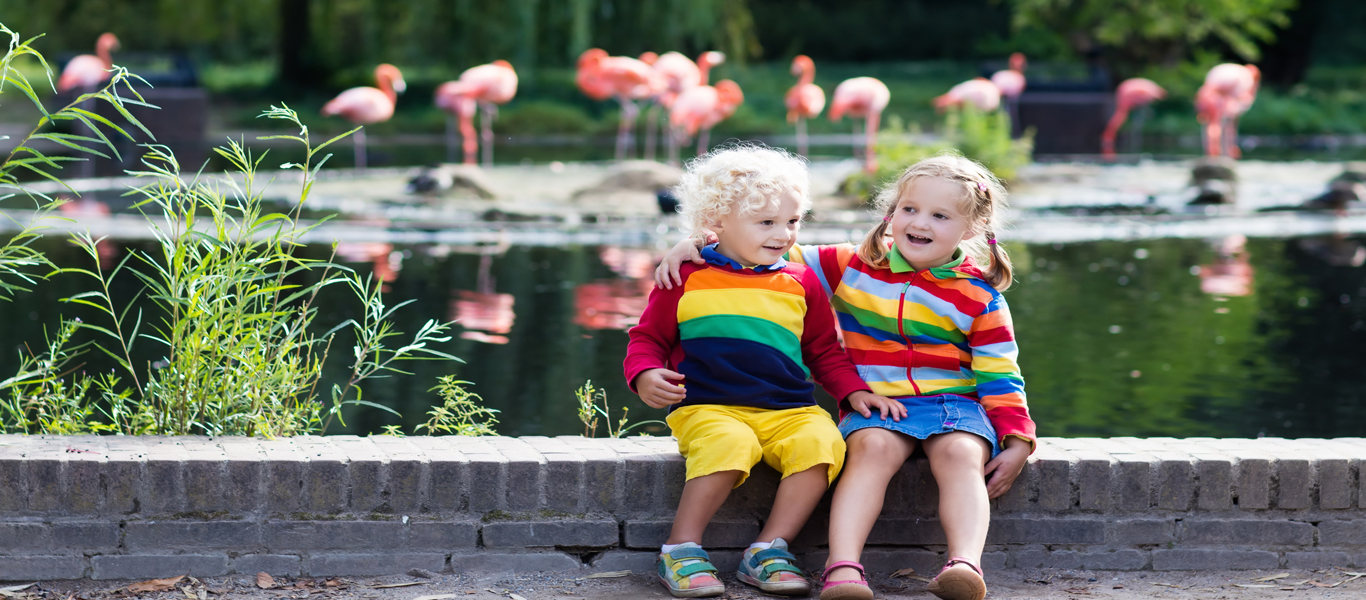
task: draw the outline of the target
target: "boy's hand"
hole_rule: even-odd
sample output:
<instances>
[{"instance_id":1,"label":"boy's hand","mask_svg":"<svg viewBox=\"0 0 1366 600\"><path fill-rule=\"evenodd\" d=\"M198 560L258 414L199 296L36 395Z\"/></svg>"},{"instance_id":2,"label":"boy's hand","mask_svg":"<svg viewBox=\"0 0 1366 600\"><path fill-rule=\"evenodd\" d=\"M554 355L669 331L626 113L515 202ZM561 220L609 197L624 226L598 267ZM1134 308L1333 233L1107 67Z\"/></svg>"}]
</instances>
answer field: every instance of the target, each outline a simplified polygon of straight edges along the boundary
<instances>
[{"instance_id":1,"label":"boy's hand","mask_svg":"<svg viewBox=\"0 0 1366 600\"><path fill-rule=\"evenodd\" d=\"M682 285L680 267L683 262L689 261L701 265L707 262L700 256L700 251L694 239L690 237L682 240L670 249L656 269L654 279L655 285L663 289L672 289L675 284Z\"/></svg>"},{"instance_id":2,"label":"boy's hand","mask_svg":"<svg viewBox=\"0 0 1366 600\"><path fill-rule=\"evenodd\" d=\"M663 368L645 370L636 377L635 384L638 395L648 405L655 408L663 408L683 401L686 396L684 388L681 384L675 384L669 380L682 380L686 377L679 373Z\"/></svg>"},{"instance_id":3,"label":"boy's hand","mask_svg":"<svg viewBox=\"0 0 1366 600\"><path fill-rule=\"evenodd\" d=\"M1010 436L1005 439L1003 451L985 465L984 473L989 476L987 487L989 498L993 499L1001 496L1011 489L1013 483L1020 473L1027 460L1030 453L1031 443L1018 437Z\"/></svg>"},{"instance_id":4,"label":"boy's hand","mask_svg":"<svg viewBox=\"0 0 1366 600\"><path fill-rule=\"evenodd\" d=\"M873 409L879 411L884 421L890 414L893 420L899 422L907 413L905 405L898 401L863 390L859 390L850 394L846 399L854 410L866 418L870 417Z\"/></svg>"}]
</instances>

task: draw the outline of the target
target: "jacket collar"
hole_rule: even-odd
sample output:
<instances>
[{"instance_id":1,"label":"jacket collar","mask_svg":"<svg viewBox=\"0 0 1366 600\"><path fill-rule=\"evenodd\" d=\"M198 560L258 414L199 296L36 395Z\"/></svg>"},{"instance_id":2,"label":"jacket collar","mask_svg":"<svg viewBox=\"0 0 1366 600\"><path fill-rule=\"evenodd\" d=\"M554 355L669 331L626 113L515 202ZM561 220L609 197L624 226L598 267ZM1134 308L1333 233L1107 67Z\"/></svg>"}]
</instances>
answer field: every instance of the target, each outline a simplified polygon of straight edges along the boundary
<instances>
[{"instance_id":1,"label":"jacket collar","mask_svg":"<svg viewBox=\"0 0 1366 600\"><path fill-rule=\"evenodd\" d=\"M787 264L786 260L781 258L775 263L768 265L746 266L734 260L719 253L715 247L719 244L714 243L704 247L701 251L701 256L710 264L735 270L746 271L752 271L756 273L762 273L782 270Z\"/></svg>"},{"instance_id":2,"label":"jacket collar","mask_svg":"<svg viewBox=\"0 0 1366 600\"><path fill-rule=\"evenodd\" d=\"M983 275L970 256L965 253L960 248L955 250L954 257L949 263L924 270L938 279L969 278L982 279ZM888 252L889 266L892 272L900 274L914 272L915 270L896 249L893 245Z\"/></svg>"}]
</instances>

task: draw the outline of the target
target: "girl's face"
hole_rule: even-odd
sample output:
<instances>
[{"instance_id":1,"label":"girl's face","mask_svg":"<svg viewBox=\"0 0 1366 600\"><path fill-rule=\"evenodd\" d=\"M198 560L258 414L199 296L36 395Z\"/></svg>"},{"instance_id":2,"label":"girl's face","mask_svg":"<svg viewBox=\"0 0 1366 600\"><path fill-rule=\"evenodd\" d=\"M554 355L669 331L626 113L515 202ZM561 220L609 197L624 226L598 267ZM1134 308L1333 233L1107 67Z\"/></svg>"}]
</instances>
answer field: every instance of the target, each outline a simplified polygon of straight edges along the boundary
<instances>
[{"instance_id":1,"label":"girl's face","mask_svg":"<svg viewBox=\"0 0 1366 600\"><path fill-rule=\"evenodd\" d=\"M959 243L973 236L972 224L962 210L962 184L937 177L924 177L914 180L898 200L889 223L888 233L893 236L896 249L913 268L920 270L941 266L951 261Z\"/></svg>"}]
</instances>

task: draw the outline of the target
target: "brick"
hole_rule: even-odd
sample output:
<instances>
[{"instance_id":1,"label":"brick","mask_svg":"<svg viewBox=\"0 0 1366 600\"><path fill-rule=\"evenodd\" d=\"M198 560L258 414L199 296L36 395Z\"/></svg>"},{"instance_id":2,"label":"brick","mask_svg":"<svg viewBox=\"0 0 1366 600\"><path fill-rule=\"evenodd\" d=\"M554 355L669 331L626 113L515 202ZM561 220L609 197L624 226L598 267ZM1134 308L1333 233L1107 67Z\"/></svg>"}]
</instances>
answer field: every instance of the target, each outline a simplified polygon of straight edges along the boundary
<instances>
[{"instance_id":1,"label":"brick","mask_svg":"<svg viewBox=\"0 0 1366 600\"><path fill-rule=\"evenodd\" d=\"M184 452L172 438L145 436L143 440L146 448L146 460L141 490L138 497L142 514L153 516L169 515L183 511L185 507L185 492L183 474Z\"/></svg>"},{"instance_id":2,"label":"brick","mask_svg":"<svg viewBox=\"0 0 1366 600\"><path fill-rule=\"evenodd\" d=\"M325 439L313 436L300 436L294 438L307 462L302 474L302 493L301 510L309 513L334 514L342 512L346 507L347 469L346 454Z\"/></svg>"},{"instance_id":3,"label":"brick","mask_svg":"<svg viewBox=\"0 0 1366 600\"><path fill-rule=\"evenodd\" d=\"M758 523L754 521L733 521L713 520L704 531L702 545L706 548L743 548L754 542L760 531ZM646 521L637 520L626 522L622 528L626 547L636 549L644 549L657 548L667 541L672 525L672 521Z\"/></svg>"},{"instance_id":4,"label":"brick","mask_svg":"<svg viewBox=\"0 0 1366 600\"><path fill-rule=\"evenodd\" d=\"M450 512L467 510L468 504L467 488L468 472L468 459L446 441L447 436L422 436L411 438L411 442L421 450L427 458L429 478L427 497L424 503L428 510L439 512Z\"/></svg>"},{"instance_id":5,"label":"brick","mask_svg":"<svg viewBox=\"0 0 1366 600\"><path fill-rule=\"evenodd\" d=\"M1103 453L1083 450L1075 453L1079 460L1072 465L1073 477L1077 485L1079 505L1080 510L1103 511L1109 509L1111 493L1111 475L1115 461Z\"/></svg>"},{"instance_id":6,"label":"brick","mask_svg":"<svg viewBox=\"0 0 1366 600\"><path fill-rule=\"evenodd\" d=\"M1270 508L1271 461L1267 458L1259 457L1239 458L1238 464L1237 487L1237 504L1240 509L1250 510Z\"/></svg>"},{"instance_id":7,"label":"brick","mask_svg":"<svg viewBox=\"0 0 1366 600\"><path fill-rule=\"evenodd\" d=\"M395 548L403 547L406 536L405 526L400 522L396 521L300 521L267 523L263 528L266 547L272 551L285 549L292 550L338 549L345 550Z\"/></svg>"},{"instance_id":8,"label":"brick","mask_svg":"<svg viewBox=\"0 0 1366 600\"><path fill-rule=\"evenodd\" d=\"M1332 510L1346 509L1351 507L1352 488L1354 484L1349 460L1345 458L1324 458L1316 461L1316 471L1319 488L1319 509Z\"/></svg>"},{"instance_id":9,"label":"brick","mask_svg":"<svg viewBox=\"0 0 1366 600\"><path fill-rule=\"evenodd\" d=\"M658 456L638 454L623 456L623 467L624 489L629 491L624 496L622 504L626 510L646 512L650 514L660 514L667 509L662 505L662 501L655 492L660 486L660 469L658 464L661 460Z\"/></svg>"},{"instance_id":10,"label":"brick","mask_svg":"<svg viewBox=\"0 0 1366 600\"><path fill-rule=\"evenodd\" d=\"M223 507L232 514L254 513L260 510L263 504L264 464L265 455L256 439L242 437L223 437L217 439L226 461L223 472L224 482Z\"/></svg>"},{"instance_id":11,"label":"brick","mask_svg":"<svg viewBox=\"0 0 1366 600\"><path fill-rule=\"evenodd\" d=\"M1039 472L1037 504L1040 509L1054 511L1063 511L1071 508L1071 486L1069 481L1070 461L1070 454L1055 449L1041 448L1038 454L1042 455L1033 465Z\"/></svg>"},{"instance_id":12,"label":"brick","mask_svg":"<svg viewBox=\"0 0 1366 600\"><path fill-rule=\"evenodd\" d=\"M99 515L103 502L103 490L101 475L107 461L103 456L104 446L98 440L79 444L81 448L96 448L100 455L74 454L65 461L64 476L64 506L66 514L77 515Z\"/></svg>"},{"instance_id":13,"label":"brick","mask_svg":"<svg viewBox=\"0 0 1366 600\"><path fill-rule=\"evenodd\" d=\"M294 555L260 554L246 554L237 556L231 559L230 569L232 573L253 575L257 573L264 572L274 576L299 576L302 572L302 558Z\"/></svg>"},{"instance_id":14,"label":"brick","mask_svg":"<svg viewBox=\"0 0 1366 600\"><path fill-rule=\"evenodd\" d=\"M1006 518L1004 519L992 519L987 537L987 544L1009 544L1013 543L1040 544L1089 544L1104 543L1104 522L1097 520L1040 520L1020 518Z\"/></svg>"},{"instance_id":15,"label":"brick","mask_svg":"<svg viewBox=\"0 0 1366 600\"><path fill-rule=\"evenodd\" d=\"M1352 556L1345 552L1329 551L1322 551L1318 552L1286 552L1286 567L1293 569L1319 569L1349 566L1353 561Z\"/></svg>"},{"instance_id":16,"label":"brick","mask_svg":"<svg viewBox=\"0 0 1366 600\"><path fill-rule=\"evenodd\" d=\"M374 444L371 438L359 438L355 436L329 436L329 439L348 459L349 499L351 510L358 513L367 513L378 510L385 504L384 491L384 468L389 460Z\"/></svg>"},{"instance_id":17,"label":"brick","mask_svg":"<svg viewBox=\"0 0 1366 600\"><path fill-rule=\"evenodd\" d=\"M1146 569L1148 565L1148 554L1142 551L1131 549L1118 549L1114 550L1079 553L1080 568L1092 570L1133 571Z\"/></svg>"},{"instance_id":18,"label":"brick","mask_svg":"<svg viewBox=\"0 0 1366 600\"><path fill-rule=\"evenodd\" d=\"M4 481L7 485L0 485L0 513L17 513L26 510L28 492L24 475L25 460L17 455L9 456L0 454L0 481Z\"/></svg>"},{"instance_id":19,"label":"brick","mask_svg":"<svg viewBox=\"0 0 1366 600\"><path fill-rule=\"evenodd\" d=\"M1277 492L1276 507L1282 509L1306 509L1311 507L1311 494L1313 487L1313 479L1309 460L1296 453L1290 457L1281 457L1276 460Z\"/></svg>"},{"instance_id":20,"label":"brick","mask_svg":"<svg viewBox=\"0 0 1366 600\"><path fill-rule=\"evenodd\" d=\"M907 567L913 568L919 573L937 573L943 566L945 558L936 552L919 549L897 549L876 548L865 550L859 560L871 574L875 573L885 575ZM808 553L803 556L803 566L809 571L820 572L828 556L826 551Z\"/></svg>"},{"instance_id":21,"label":"brick","mask_svg":"<svg viewBox=\"0 0 1366 600\"><path fill-rule=\"evenodd\" d=\"M101 484L104 491L103 514L110 516L129 515L142 507L139 498L145 466L145 447L137 436L111 436L106 443L106 460L101 475Z\"/></svg>"},{"instance_id":22,"label":"brick","mask_svg":"<svg viewBox=\"0 0 1366 600\"><path fill-rule=\"evenodd\" d=\"M91 579L136 579L172 577L177 575L208 576L226 575L229 571L227 554L218 555L99 555L91 558Z\"/></svg>"},{"instance_id":23,"label":"brick","mask_svg":"<svg viewBox=\"0 0 1366 600\"><path fill-rule=\"evenodd\" d=\"M551 510L575 512L580 510L580 498L583 494L583 477L586 460L577 454L546 454L545 481L546 508Z\"/></svg>"},{"instance_id":24,"label":"brick","mask_svg":"<svg viewBox=\"0 0 1366 600\"><path fill-rule=\"evenodd\" d=\"M1171 519L1164 520L1152 519L1133 519L1127 520L1112 521L1107 524L1107 542L1118 545L1158 545L1165 544L1175 541L1175 530L1176 522Z\"/></svg>"},{"instance_id":25,"label":"brick","mask_svg":"<svg viewBox=\"0 0 1366 600\"><path fill-rule=\"evenodd\" d=\"M1009 556L1007 552L1001 551L987 551L982 554L980 567L985 571L998 571L1007 567Z\"/></svg>"},{"instance_id":26,"label":"brick","mask_svg":"<svg viewBox=\"0 0 1366 600\"><path fill-rule=\"evenodd\" d=\"M184 461L184 481L186 496L186 503L184 508L188 511L198 511L213 512L226 509L226 497L224 493L223 472L225 466L222 460L192 460Z\"/></svg>"},{"instance_id":27,"label":"brick","mask_svg":"<svg viewBox=\"0 0 1366 600\"><path fill-rule=\"evenodd\" d=\"M663 455L660 465L661 491L660 503L666 508L677 507L681 499L682 491L686 483L686 459L676 454ZM766 478L762 472L758 481L762 481ZM752 491L757 486L751 486L745 493Z\"/></svg>"},{"instance_id":28,"label":"brick","mask_svg":"<svg viewBox=\"0 0 1366 600\"><path fill-rule=\"evenodd\" d=\"M1114 457L1116 461L1112 475L1114 495L1118 508L1125 511L1146 511L1150 505L1151 458L1147 455L1131 454L1121 454Z\"/></svg>"},{"instance_id":29,"label":"brick","mask_svg":"<svg viewBox=\"0 0 1366 600\"><path fill-rule=\"evenodd\" d=\"M1274 552L1255 550L1176 549L1159 549L1152 552L1152 569L1158 571L1189 570L1227 570L1274 569L1279 567L1279 556Z\"/></svg>"},{"instance_id":30,"label":"brick","mask_svg":"<svg viewBox=\"0 0 1366 600\"><path fill-rule=\"evenodd\" d=\"M61 580L80 579L86 576L85 556L7 556L0 559L0 581L41 580Z\"/></svg>"},{"instance_id":31,"label":"brick","mask_svg":"<svg viewBox=\"0 0 1366 600\"><path fill-rule=\"evenodd\" d=\"M434 572L443 572L446 568L446 555L442 553L368 554L323 554L311 553L307 563L306 574L312 576L346 575L361 576L391 575L403 573L413 569L423 569Z\"/></svg>"},{"instance_id":32,"label":"brick","mask_svg":"<svg viewBox=\"0 0 1366 600\"><path fill-rule=\"evenodd\" d=\"M1196 455L1195 473L1198 483L1196 491L1196 508L1205 511L1216 511L1232 509L1233 460L1221 455Z\"/></svg>"},{"instance_id":33,"label":"brick","mask_svg":"<svg viewBox=\"0 0 1366 600\"><path fill-rule=\"evenodd\" d=\"M891 519L882 518L877 520L866 542L870 545L942 545L947 543L941 523L936 519L917 519L913 518Z\"/></svg>"},{"instance_id":34,"label":"brick","mask_svg":"<svg viewBox=\"0 0 1366 600\"><path fill-rule=\"evenodd\" d=\"M133 551L164 549L220 549L238 551L260 547L260 528L256 523L245 521L182 522L169 521L152 522L131 522L126 524L124 530L124 546Z\"/></svg>"},{"instance_id":35,"label":"brick","mask_svg":"<svg viewBox=\"0 0 1366 600\"><path fill-rule=\"evenodd\" d=\"M558 552L536 553L508 553L504 554L488 552L477 554L463 555L457 554L452 556L450 562L453 573L473 572L496 573L512 572L516 573L535 572L552 572L579 571L584 568L578 559L567 554Z\"/></svg>"},{"instance_id":36,"label":"brick","mask_svg":"<svg viewBox=\"0 0 1366 600\"><path fill-rule=\"evenodd\" d=\"M624 463L613 452L603 449L588 450L579 449L588 461L584 464L583 478L585 510L591 512L613 512L619 507L617 495L619 476Z\"/></svg>"},{"instance_id":37,"label":"brick","mask_svg":"<svg viewBox=\"0 0 1366 600\"><path fill-rule=\"evenodd\" d=\"M436 522L432 523L414 522L409 525L408 538L409 547L420 549L454 549L473 548L477 545L478 537L477 523L471 522Z\"/></svg>"},{"instance_id":38,"label":"brick","mask_svg":"<svg viewBox=\"0 0 1366 600\"><path fill-rule=\"evenodd\" d=\"M1194 466L1189 455L1162 453L1157 455L1158 462L1157 467L1158 474L1157 485L1157 505L1159 509L1184 511L1190 508L1195 489L1195 475Z\"/></svg>"},{"instance_id":39,"label":"brick","mask_svg":"<svg viewBox=\"0 0 1366 600\"><path fill-rule=\"evenodd\" d=\"M59 522L52 525L52 531L53 547L59 549L71 549L83 551L99 551L113 549L119 547L121 534L119 525L115 523L71 523Z\"/></svg>"},{"instance_id":40,"label":"brick","mask_svg":"<svg viewBox=\"0 0 1366 600\"><path fill-rule=\"evenodd\" d=\"M1204 520L1198 521L1186 520L1182 526L1181 540L1186 543L1203 544L1227 544L1260 546L1271 545L1292 545L1307 546L1313 544L1313 526L1307 523L1259 520Z\"/></svg>"},{"instance_id":41,"label":"brick","mask_svg":"<svg viewBox=\"0 0 1366 600\"><path fill-rule=\"evenodd\" d=\"M907 506L911 508L913 514L928 515L937 515L937 509L939 505L939 492L937 483L934 478L928 460L923 458L907 462L905 469L910 476L907 481L912 484L907 495ZM1017 486L1024 485L1031 499L1037 495L1040 475L1038 468L1026 468L1013 485Z\"/></svg>"},{"instance_id":42,"label":"brick","mask_svg":"<svg viewBox=\"0 0 1366 600\"><path fill-rule=\"evenodd\" d=\"M36 523L0 523L0 551L21 551L28 552L49 550L52 540L50 527Z\"/></svg>"},{"instance_id":43,"label":"brick","mask_svg":"<svg viewBox=\"0 0 1366 600\"><path fill-rule=\"evenodd\" d=\"M485 524L481 531L484 547L544 547L567 546L605 547L617 545L619 537L619 529L616 520L602 520L525 522L500 522Z\"/></svg>"},{"instance_id":44,"label":"brick","mask_svg":"<svg viewBox=\"0 0 1366 600\"><path fill-rule=\"evenodd\" d=\"M471 511L482 513L488 511L505 507L506 476L505 471L507 459L500 454L494 453L474 453L464 450L469 459L469 507Z\"/></svg>"},{"instance_id":45,"label":"brick","mask_svg":"<svg viewBox=\"0 0 1366 600\"><path fill-rule=\"evenodd\" d=\"M304 469L306 464L305 458L295 445L287 443L264 444L265 457L263 477L266 509L273 514L288 515L300 510L300 494Z\"/></svg>"},{"instance_id":46,"label":"brick","mask_svg":"<svg viewBox=\"0 0 1366 600\"><path fill-rule=\"evenodd\" d=\"M387 473L385 480L385 489L388 494L388 512L396 514L414 514L420 510L421 499L425 491L422 487L422 474L426 466L426 458L414 445L402 438L395 438L391 436L372 436L375 446L388 456Z\"/></svg>"},{"instance_id":47,"label":"brick","mask_svg":"<svg viewBox=\"0 0 1366 600\"><path fill-rule=\"evenodd\" d=\"M1366 546L1366 520L1328 520L1318 523L1319 539L1319 544L1323 546Z\"/></svg>"},{"instance_id":48,"label":"brick","mask_svg":"<svg viewBox=\"0 0 1366 600\"><path fill-rule=\"evenodd\" d=\"M727 501L717 513L717 518L735 520L760 518L767 515L771 508L776 490L781 480L780 474L762 462L751 469L750 477L738 488L732 490ZM677 504L676 500L669 503L661 503L663 511L654 511L658 514L671 516Z\"/></svg>"},{"instance_id":49,"label":"brick","mask_svg":"<svg viewBox=\"0 0 1366 600\"><path fill-rule=\"evenodd\" d=\"M659 556L658 551L645 551L611 550L600 554L591 564L592 570L596 572L627 570L637 573L654 573Z\"/></svg>"},{"instance_id":50,"label":"brick","mask_svg":"<svg viewBox=\"0 0 1366 600\"><path fill-rule=\"evenodd\" d=\"M1018 550L1010 553L1015 568L1045 568L1076 569L1081 568L1082 562L1078 552L1067 550L1058 550L1054 551L1042 550Z\"/></svg>"},{"instance_id":51,"label":"brick","mask_svg":"<svg viewBox=\"0 0 1366 600\"><path fill-rule=\"evenodd\" d=\"M30 511L60 514L65 513L64 496L61 486L62 460L41 458L27 460L27 473L29 497L27 505Z\"/></svg>"}]
</instances>

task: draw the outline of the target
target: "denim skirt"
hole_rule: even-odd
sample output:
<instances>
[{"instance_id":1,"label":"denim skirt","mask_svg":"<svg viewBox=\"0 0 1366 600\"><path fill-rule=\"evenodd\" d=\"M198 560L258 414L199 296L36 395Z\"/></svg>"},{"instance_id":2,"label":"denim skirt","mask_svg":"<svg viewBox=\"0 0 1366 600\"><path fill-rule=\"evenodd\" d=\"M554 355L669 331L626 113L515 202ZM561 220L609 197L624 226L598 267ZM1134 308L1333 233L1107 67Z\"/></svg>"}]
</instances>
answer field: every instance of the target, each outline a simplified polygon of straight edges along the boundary
<instances>
[{"instance_id":1,"label":"denim skirt","mask_svg":"<svg viewBox=\"0 0 1366 600\"><path fill-rule=\"evenodd\" d=\"M873 410L871 416L866 418L856 412L850 412L839 422L839 431L846 438L855 431L866 428L876 427L898 432L923 440L933 435L955 431L963 431L979 435L990 443L993 458L1001 451L996 433L980 403L974 399L951 394L916 396L897 398L907 409L907 415L898 422L889 417L883 419L878 411Z\"/></svg>"}]
</instances>

